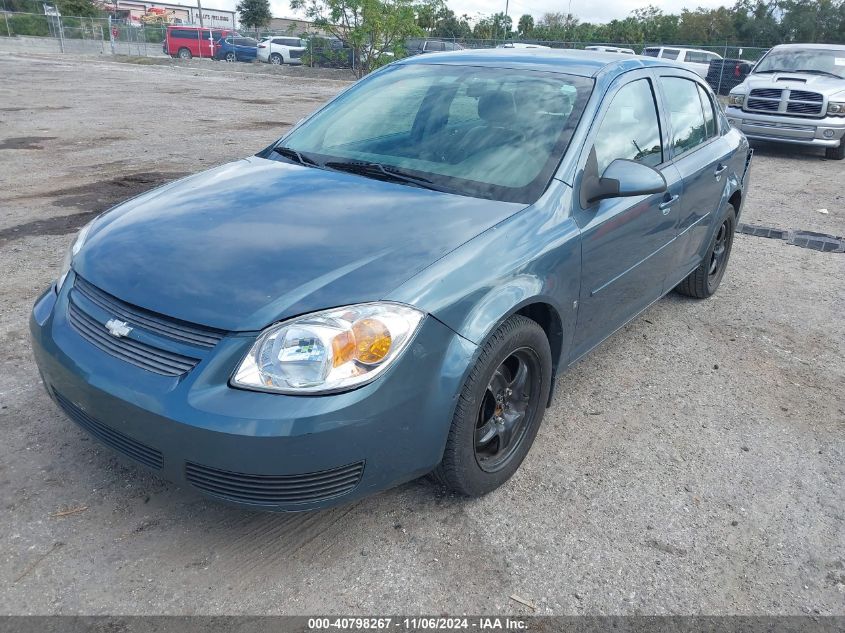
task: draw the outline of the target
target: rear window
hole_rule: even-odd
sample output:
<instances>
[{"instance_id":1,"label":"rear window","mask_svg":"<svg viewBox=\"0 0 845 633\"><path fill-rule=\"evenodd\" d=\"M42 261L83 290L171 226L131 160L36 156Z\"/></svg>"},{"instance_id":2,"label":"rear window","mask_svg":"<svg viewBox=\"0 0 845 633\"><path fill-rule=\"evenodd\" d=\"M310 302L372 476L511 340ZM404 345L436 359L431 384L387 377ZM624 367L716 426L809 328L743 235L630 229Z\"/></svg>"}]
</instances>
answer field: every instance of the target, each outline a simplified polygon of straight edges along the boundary
<instances>
[{"instance_id":1,"label":"rear window","mask_svg":"<svg viewBox=\"0 0 845 633\"><path fill-rule=\"evenodd\" d=\"M642 54L645 56L658 57L659 52L660 48L647 48L645 49L644 49Z\"/></svg>"},{"instance_id":2,"label":"rear window","mask_svg":"<svg viewBox=\"0 0 845 633\"><path fill-rule=\"evenodd\" d=\"M677 60L680 54L680 49L663 49L659 57L672 60Z\"/></svg>"},{"instance_id":3,"label":"rear window","mask_svg":"<svg viewBox=\"0 0 845 633\"><path fill-rule=\"evenodd\" d=\"M274 38L272 41L273 44L292 47L301 47L302 45L300 38Z\"/></svg>"}]
</instances>

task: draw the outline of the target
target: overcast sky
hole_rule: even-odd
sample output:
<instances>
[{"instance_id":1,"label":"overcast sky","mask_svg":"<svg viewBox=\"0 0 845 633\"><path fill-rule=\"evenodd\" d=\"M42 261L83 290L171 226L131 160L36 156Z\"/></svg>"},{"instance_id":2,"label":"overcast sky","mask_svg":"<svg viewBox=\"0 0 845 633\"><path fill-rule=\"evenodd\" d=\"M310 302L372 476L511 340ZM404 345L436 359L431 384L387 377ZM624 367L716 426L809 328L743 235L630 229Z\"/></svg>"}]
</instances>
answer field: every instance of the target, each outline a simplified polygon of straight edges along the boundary
<instances>
[{"instance_id":1,"label":"overcast sky","mask_svg":"<svg viewBox=\"0 0 845 633\"><path fill-rule=\"evenodd\" d=\"M615 18L625 18L637 7L653 4L668 13L679 13L683 8L694 9L699 6L711 8L726 4L725 0L602 0L572 0L571 11L580 21L595 22L606 22ZM508 13L517 21L519 16L526 13L531 14L537 19L547 12L567 12L569 0L509 0ZM505 0L493 2L482 0L447 0L449 6L457 15L467 14L474 18L479 13L488 15L505 10ZM274 17L303 17L290 10L289 0L270 0ZM203 0L210 8L233 9L238 0ZM187 3L191 0L181 0Z\"/></svg>"}]
</instances>

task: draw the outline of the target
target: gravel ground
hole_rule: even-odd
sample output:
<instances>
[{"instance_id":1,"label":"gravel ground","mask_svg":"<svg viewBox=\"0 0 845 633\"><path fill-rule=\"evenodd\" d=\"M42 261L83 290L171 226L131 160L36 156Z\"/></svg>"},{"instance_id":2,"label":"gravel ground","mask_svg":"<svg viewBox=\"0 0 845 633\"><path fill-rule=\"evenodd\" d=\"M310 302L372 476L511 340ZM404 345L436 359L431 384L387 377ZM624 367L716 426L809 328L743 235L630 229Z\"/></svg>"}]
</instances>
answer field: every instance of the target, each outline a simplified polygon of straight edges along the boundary
<instances>
[{"instance_id":1,"label":"gravel ground","mask_svg":"<svg viewBox=\"0 0 845 633\"><path fill-rule=\"evenodd\" d=\"M820 253L768 239L737 235L731 267L717 296L703 303L669 295L559 380L557 398L523 467L508 485L480 500L452 498L423 479L351 505L317 513L274 516L225 507L120 461L60 415L41 387L28 342L27 318L34 299L53 277L74 230L97 212L148 187L257 151L348 83L328 78L176 64L142 65L80 58L0 54L0 308L0 421L4 434L0 455L0 579L0 612L9 614L296 613L315 612L585 614L845 614L845 349L845 255ZM816 152L760 145L743 222L843 235L845 164L825 160ZM536 611L510 598L514 594L535 605Z\"/></svg>"}]
</instances>

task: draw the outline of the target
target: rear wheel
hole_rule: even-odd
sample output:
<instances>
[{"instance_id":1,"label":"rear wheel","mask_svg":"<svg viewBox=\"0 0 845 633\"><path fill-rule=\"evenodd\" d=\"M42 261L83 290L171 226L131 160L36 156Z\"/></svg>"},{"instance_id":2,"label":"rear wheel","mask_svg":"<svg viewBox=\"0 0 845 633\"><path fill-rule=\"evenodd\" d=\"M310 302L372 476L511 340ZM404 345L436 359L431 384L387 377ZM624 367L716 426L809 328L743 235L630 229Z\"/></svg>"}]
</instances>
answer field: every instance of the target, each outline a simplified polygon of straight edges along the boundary
<instances>
[{"instance_id":1,"label":"rear wheel","mask_svg":"<svg viewBox=\"0 0 845 633\"><path fill-rule=\"evenodd\" d=\"M432 474L435 479L454 491L469 496L480 496L497 488L507 481L519 467L532 445L543 416L551 384L552 361L550 347L545 333L536 322L520 315L514 315L499 327L488 339L459 396L442 461Z\"/></svg>"},{"instance_id":2,"label":"rear wheel","mask_svg":"<svg viewBox=\"0 0 845 633\"><path fill-rule=\"evenodd\" d=\"M829 159L834 160L841 160L845 159L845 136L840 142L838 147L832 147L826 148L825 156Z\"/></svg>"},{"instance_id":3,"label":"rear wheel","mask_svg":"<svg viewBox=\"0 0 845 633\"><path fill-rule=\"evenodd\" d=\"M713 295L719 286L725 272L731 252L735 228L736 216L734 206L729 204L726 213L714 235L707 253L699 266L675 288L678 293L697 298L707 298Z\"/></svg>"},{"instance_id":4,"label":"rear wheel","mask_svg":"<svg viewBox=\"0 0 845 633\"><path fill-rule=\"evenodd\" d=\"M178 58L185 60L189 60L192 58L192 54L190 50L184 47L179 49L177 54Z\"/></svg>"},{"instance_id":5,"label":"rear wheel","mask_svg":"<svg viewBox=\"0 0 845 633\"><path fill-rule=\"evenodd\" d=\"M271 64L276 65L282 65L284 62L283 58L280 54L276 53L274 53L270 55L269 60Z\"/></svg>"}]
</instances>

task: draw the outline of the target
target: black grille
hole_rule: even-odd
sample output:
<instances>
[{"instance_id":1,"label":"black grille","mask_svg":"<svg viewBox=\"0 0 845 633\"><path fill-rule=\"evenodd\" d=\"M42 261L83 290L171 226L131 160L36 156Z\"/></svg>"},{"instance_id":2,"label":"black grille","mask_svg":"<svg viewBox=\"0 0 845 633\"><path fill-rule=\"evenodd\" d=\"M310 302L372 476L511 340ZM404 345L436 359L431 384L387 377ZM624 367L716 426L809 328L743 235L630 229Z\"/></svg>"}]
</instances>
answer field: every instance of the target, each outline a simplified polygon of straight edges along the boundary
<instances>
[{"instance_id":1,"label":"black grille","mask_svg":"<svg viewBox=\"0 0 845 633\"><path fill-rule=\"evenodd\" d=\"M71 298L68 308L68 320L75 330L89 342L104 351L120 359L152 372L167 376L179 376L191 370L200 361L177 353L162 350L142 342L125 337L118 338L111 335L104 325L81 310Z\"/></svg>"},{"instance_id":2,"label":"black grille","mask_svg":"<svg viewBox=\"0 0 845 633\"><path fill-rule=\"evenodd\" d=\"M817 115L821 113L822 104L810 103L805 103L790 101L787 106L787 112L795 114L810 115Z\"/></svg>"},{"instance_id":3,"label":"black grille","mask_svg":"<svg viewBox=\"0 0 845 633\"><path fill-rule=\"evenodd\" d=\"M226 471L186 461L186 479L196 487L215 496L234 501L266 506L320 501L343 495L353 490L361 479L364 467L364 461L329 470L307 474L284 476L246 474Z\"/></svg>"},{"instance_id":4,"label":"black grille","mask_svg":"<svg viewBox=\"0 0 845 633\"><path fill-rule=\"evenodd\" d=\"M782 89L755 89L750 92L750 97L758 97L766 99L772 99L779 100L782 95Z\"/></svg>"},{"instance_id":5,"label":"black grille","mask_svg":"<svg viewBox=\"0 0 845 633\"><path fill-rule=\"evenodd\" d=\"M74 283L74 289L107 312L131 325L141 327L149 331L185 344L209 348L214 347L226 334L222 331L193 324L161 315L126 303L110 295L77 276Z\"/></svg>"},{"instance_id":6,"label":"black grille","mask_svg":"<svg viewBox=\"0 0 845 633\"><path fill-rule=\"evenodd\" d=\"M69 418L78 425L103 443L131 458L149 467L156 469L162 469L163 461L161 452L103 424L93 418L53 389L53 394L57 403Z\"/></svg>"},{"instance_id":7,"label":"black grille","mask_svg":"<svg viewBox=\"0 0 845 633\"><path fill-rule=\"evenodd\" d=\"M790 94L790 100L806 101L811 102L816 102L821 104L823 100L822 94L818 93L811 92L798 90L792 90Z\"/></svg>"},{"instance_id":8,"label":"black grille","mask_svg":"<svg viewBox=\"0 0 845 633\"><path fill-rule=\"evenodd\" d=\"M751 110L777 111L779 106L779 101L770 101L758 99L753 99L749 98L747 108Z\"/></svg>"}]
</instances>

